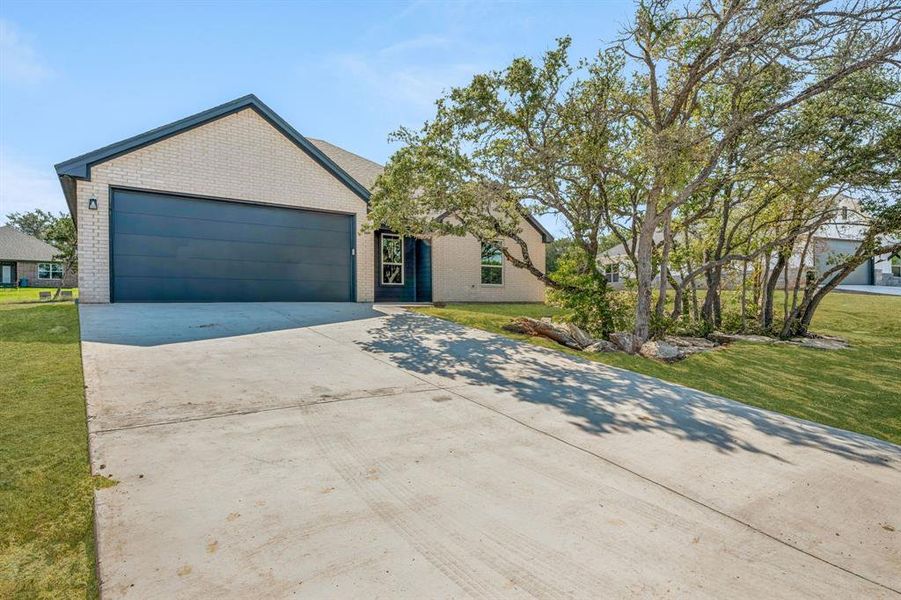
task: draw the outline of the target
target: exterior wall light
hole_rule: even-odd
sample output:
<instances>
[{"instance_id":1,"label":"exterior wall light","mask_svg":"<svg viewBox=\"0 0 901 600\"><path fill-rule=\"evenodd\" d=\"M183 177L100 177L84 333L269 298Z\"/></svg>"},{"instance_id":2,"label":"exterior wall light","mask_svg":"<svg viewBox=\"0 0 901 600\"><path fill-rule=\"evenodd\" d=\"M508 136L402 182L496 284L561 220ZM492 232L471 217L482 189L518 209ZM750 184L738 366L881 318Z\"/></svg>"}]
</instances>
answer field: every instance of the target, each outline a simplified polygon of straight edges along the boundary
<instances>
[{"instance_id":1,"label":"exterior wall light","mask_svg":"<svg viewBox=\"0 0 901 600\"><path fill-rule=\"evenodd\" d=\"M88 209L91 210L97 210L98 206L98 203L96 198L95 197L91 197L88 201Z\"/></svg>"}]
</instances>

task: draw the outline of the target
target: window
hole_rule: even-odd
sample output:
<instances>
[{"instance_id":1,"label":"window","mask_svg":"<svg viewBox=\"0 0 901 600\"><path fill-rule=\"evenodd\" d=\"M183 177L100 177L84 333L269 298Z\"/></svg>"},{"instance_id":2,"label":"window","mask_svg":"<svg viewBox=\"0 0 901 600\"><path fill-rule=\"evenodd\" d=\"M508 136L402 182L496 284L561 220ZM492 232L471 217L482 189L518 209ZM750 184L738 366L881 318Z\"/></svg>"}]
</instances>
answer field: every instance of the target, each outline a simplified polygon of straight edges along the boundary
<instances>
[{"instance_id":1,"label":"window","mask_svg":"<svg viewBox=\"0 0 901 600\"><path fill-rule=\"evenodd\" d=\"M901 277L901 256L896 255L891 257L891 272L893 276L897 277Z\"/></svg>"},{"instance_id":2,"label":"window","mask_svg":"<svg viewBox=\"0 0 901 600\"><path fill-rule=\"evenodd\" d=\"M494 243L482 243L481 248L481 284L486 285L503 285L503 256L499 246Z\"/></svg>"},{"instance_id":3,"label":"window","mask_svg":"<svg viewBox=\"0 0 901 600\"><path fill-rule=\"evenodd\" d=\"M620 271L618 263L611 263L604 266L604 274L605 278L608 283L615 283L619 282L620 276Z\"/></svg>"},{"instance_id":4,"label":"window","mask_svg":"<svg viewBox=\"0 0 901 600\"><path fill-rule=\"evenodd\" d=\"M381 234L381 285L404 285L404 263L403 240L400 236L393 234Z\"/></svg>"},{"instance_id":5,"label":"window","mask_svg":"<svg viewBox=\"0 0 901 600\"><path fill-rule=\"evenodd\" d=\"M63 276L63 268L61 264L57 263L39 263L37 275L38 279L61 279Z\"/></svg>"}]
</instances>

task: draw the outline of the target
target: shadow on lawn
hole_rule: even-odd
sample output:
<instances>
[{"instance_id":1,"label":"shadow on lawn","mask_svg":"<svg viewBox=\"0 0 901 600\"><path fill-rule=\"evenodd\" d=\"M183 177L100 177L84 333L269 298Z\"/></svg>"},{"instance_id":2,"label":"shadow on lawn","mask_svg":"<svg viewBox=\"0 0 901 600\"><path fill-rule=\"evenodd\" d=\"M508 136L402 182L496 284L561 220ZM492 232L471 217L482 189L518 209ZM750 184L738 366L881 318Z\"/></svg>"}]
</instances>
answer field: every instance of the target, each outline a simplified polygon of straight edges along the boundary
<instances>
[{"instance_id":1,"label":"shadow on lawn","mask_svg":"<svg viewBox=\"0 0 901 600\"><path fill-rule=\"evenodd\" d=\"M573 418L573 423L585 431L599 435L616 432L662 431L690 442L712 444L721 452L743 451L765 455L782 462L786 460L759 447L733 433L741 426L749 426L767 435L783 439L794 445L818 448L852 460L888 466L899 459L899 449L891 444L856 434L782 416L636 373L617 370L598 363L541 348L499 336L471 330L450 322L411 313L390 315L368 331L372 339L360 345L369 352L389 355L392 363L426 378L437 375L457 381L486 387L496 393L508 393L519 401L557 408Z\"/></svg>"}]
</instances>

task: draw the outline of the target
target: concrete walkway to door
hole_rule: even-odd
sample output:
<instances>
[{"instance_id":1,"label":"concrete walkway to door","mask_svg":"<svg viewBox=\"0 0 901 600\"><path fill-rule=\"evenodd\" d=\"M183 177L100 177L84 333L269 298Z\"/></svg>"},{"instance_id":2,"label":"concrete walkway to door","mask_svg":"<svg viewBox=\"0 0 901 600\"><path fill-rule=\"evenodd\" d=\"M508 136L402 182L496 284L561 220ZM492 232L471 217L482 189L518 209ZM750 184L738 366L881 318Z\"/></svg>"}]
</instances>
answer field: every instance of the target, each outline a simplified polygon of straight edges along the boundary
<instances>
[{"instance_id":1,"label":"concrete walkway to door","mask_svg":"<svg viewBox=\"0 0 901 600\"><path fill-rule=\"evenodd\" d=\"M104 598L479 597L897 598L901 582L901 447L786 417L677 386L398 309L352 304L81 305L80 307L93 469L120 482L96 493L100 578Z\"/></svg>"}]
</instances>

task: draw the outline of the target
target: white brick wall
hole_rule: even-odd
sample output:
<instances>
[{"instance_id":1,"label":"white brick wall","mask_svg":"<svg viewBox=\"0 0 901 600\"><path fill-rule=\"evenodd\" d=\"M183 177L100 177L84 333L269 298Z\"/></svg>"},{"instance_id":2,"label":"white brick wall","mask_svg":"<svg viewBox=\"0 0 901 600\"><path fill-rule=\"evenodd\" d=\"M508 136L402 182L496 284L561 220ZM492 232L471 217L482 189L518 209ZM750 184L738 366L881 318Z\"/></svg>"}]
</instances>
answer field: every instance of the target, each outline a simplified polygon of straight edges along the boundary
<instances>
[{"instance_id":1,"label":"white brick wall","mask_svg":"<svg viewBox=\"0 0 901 600\"><path fill-rule=\"evenodd\" d=\"M116 186L253 201L355 214L358 226L365 222L367 204L255 112L249 108L92 167L90 181L77 180L80 297L82 302L109 303L109 189ZM371 301L373 297L373 235L357 235L357 271L356 292L358 301ZM87 210L88 199L94 196L98 201L98 210Z\"/></svg>"},{"instance_id":2,"label":"white brick wall","mask_svg":"<svg viewBox=\"0 0 901 600\"><path fill-rule=\"evenodd\" d=\"M437 302L543 302L545 298L545 286L528 271L514 267L505 258L503 268L503 284L499 286L481 284L481 246L477 239L471 236L446 236L433 239L432 247L433 275L433 300ZM540 269L544 268L546 247L537 231L523 219L521 235L527 243L531 260ZM508 242L507 246L515 257L522 257L521 249L515 244Z\"/></svg>"},{"instance_id":3,"label":"white brick wall","mask_svg":"<svg viewBox=\"0 0 901 600\"><path fill-rule=\"evenodd\" d=\"M249 108L91 167L91 181L77 180L80 299L87 303L109 303L109 205L110 187L121 186L148 190L261 202L355 214L358 228L365 222L367 204L255 112ZM435 301L477 301L481 302L544 301L544 286L529 273L505 264L503 286L481 286L480 281L480 245L473 237L444 237L433 240L433 297ZM357 233L356 301L372 302L374 293L374 235ZM534 263L543 268L545 248L537 231L523 221L523 231ZM99 210L88 210L87 205L90 197L97 197Z\"/></svg>"}]
</instances>

